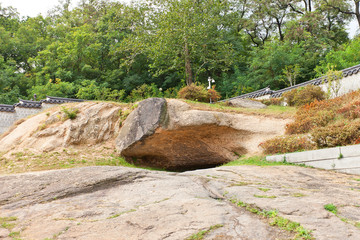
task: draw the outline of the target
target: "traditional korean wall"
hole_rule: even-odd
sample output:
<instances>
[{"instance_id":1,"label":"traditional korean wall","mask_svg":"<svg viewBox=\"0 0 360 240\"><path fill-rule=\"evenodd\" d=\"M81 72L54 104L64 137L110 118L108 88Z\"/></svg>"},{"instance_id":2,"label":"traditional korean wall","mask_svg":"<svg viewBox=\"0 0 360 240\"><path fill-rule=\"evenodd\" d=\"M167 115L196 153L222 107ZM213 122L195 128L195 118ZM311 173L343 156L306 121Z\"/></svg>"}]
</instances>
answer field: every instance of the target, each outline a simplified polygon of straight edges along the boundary
<instances>
[{"instance_id":1,"label":"traditional korean wall","mask_svg":"<svg viewBox=\"0 0 360 240\"><path fill-rule=\"evenodd\" d=\"M16 120L17 119L16 112L0 112L0 134L4 133ZM0 146L0 150L1 152L1 148Z\"/></svg>"},{"instance_id":2,"label":"traditional korean wall","mask_svg":"<svg viewBox=\"0 0 360 240\"><path fill-rule=\"evenodd\" d=\"M24 118L25 118L31 115L34 115L43 111L49 108L58 105L56 104L46 104L44 102L42 108L33 108L15 107L15 112L1 112L0 110L0 135L2 134L18 120ZM0 148L0 153L1 151L1 146Z\"/></svg>"}]
</instances>

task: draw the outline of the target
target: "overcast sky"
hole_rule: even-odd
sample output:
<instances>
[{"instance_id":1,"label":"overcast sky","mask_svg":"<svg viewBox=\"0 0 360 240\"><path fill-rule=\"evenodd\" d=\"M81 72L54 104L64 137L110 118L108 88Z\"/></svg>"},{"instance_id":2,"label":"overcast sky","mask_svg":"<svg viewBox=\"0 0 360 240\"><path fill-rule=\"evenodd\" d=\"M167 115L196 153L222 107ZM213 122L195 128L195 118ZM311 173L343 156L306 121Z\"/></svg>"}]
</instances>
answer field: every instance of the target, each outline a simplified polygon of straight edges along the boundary
<instances>
[{"instance_id":1,"label":"overcast sky","mask_svg":"<svg viewBox=\"0 0 360 240\"><path fill-rule=\"evenodd\" d=\"M23 16L28 16L33 17L39 15L37 14L42 14L44 17L48 11L58 5L59 0L0 0L1 6L4 7L12 6L16 8L22 17ZM356 20L352 21L349 27L350 36L353 37L358 29L358 26ZM77 5L80 1L81 0L72 0L72 5L73 7ZM117 0L120 2L129 2L132 0Z\"/></svg>"},{"instance_id":2,"label":"overcast sky","mask_svg":"<svg viewBox=\"0 0 360 240\"><path fill-rule=\"evenodd\" d=\"M59 0L0 0L1 5L2 7L6 7L11 6L17 9L21 16L27 16L34 17L38 15L38 14L42 14L44 17L48 11L52 9L57 5L59 5ZM81 0L72 0L71 5L72 7L77 6L80 1ZM120 2L130 2L130 0L117 0Z\"/></svg>"}]
</instances>

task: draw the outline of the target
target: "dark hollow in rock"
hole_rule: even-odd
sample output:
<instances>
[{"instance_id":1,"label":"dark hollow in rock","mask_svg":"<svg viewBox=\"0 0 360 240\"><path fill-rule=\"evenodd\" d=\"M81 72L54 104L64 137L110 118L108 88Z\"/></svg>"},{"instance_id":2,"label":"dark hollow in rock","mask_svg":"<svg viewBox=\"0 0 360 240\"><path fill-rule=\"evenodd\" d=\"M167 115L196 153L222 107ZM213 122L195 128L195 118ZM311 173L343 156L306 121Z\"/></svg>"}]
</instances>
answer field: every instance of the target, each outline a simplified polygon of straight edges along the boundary
<instances>
[{"instance_id":1,"label":"dark hollow in rock","mask_svg":"<svg viewBox=\"0 0 360 240\"><path fill-rule=\"evenodd\" d=\"M179 171L198 169L217 166L233 160L237 157L234 153L243 154L247 151L244 148L233 143L235 139L242 138L249 134L245 131L241 131L224 126L210 125L202 125L200 126L182 127L175 130L168 130L160 128L152 135L142 140L135 143L129 148L125 149L122 154L127 160L132 162L137 165L154 167L168 170Z\"/></svg>"}]
</instances>

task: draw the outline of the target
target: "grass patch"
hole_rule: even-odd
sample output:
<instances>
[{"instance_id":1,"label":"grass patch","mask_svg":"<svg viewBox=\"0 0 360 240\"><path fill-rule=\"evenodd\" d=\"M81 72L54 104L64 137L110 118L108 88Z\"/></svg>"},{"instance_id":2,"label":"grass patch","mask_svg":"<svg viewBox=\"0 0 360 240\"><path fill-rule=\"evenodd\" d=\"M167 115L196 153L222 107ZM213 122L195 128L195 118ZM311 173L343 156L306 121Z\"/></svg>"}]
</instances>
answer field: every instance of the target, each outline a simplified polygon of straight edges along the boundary
<instances>
[{"instance_id":1,"label":"grass patch","mask_svg":"<svg viewBox=\"0 0 360 240\"><path fill-rule=\"evenodd\" d=\"M269 224L272 226L276 226L284 230L295 233L296 234L295 238L298 239L308 239L306 240L314 239L310 231L301 226L299 223L291 221L291 220L278 216L278 211L276 210L268 210L270 211L263 210L256 206L239 201L235 199L231 199L230 201L240 207L244 208L248 211L252 213L256 214L269 220Z\"/></svg>"},{"instance_id":2,"label":"grass patch","mask_svg":"<svg viewBox=\"0 0 360 240\"><path fill-rule=\"evenodd\" d=\"M107 219L111 219L116 218L122 215L127 213L134 212L137 210L135 209L129 209L131 210L124 211L120 213L116 214L113 215L107 218Z\"/></svg>"},{"instance_id":3,"label":"grass patch","mask_svg":"<svg viewBox=\"0 0 360 240\"><path fill-rule=\"evenodd\" d=\"M338 209L337 211L337 207L333 204L326 204L325 206L324 204L324 209L335 214L336 216Z\"/></svg>"},{"instance_id":4,"label":"grass patch","mask_svg":"<svg viewBox=\"0 0 360 240\"><path fill-rule=\"evenodd\" d=\"M352 225L360 229L360 222L357 222L349 219L345 217L341 216L338 214L338 210L336 206L333 204L326 204L325 206L324 204L324 209L335 214L339 219L340 217L340 220L344 222Z\"/></svg>"},{"instance_id":5,"label":"grass patch","mask_svg":"<svg viewBox=\"0 0 360 240\"><path fill-rule=\"evenodd\" d=\"M267 198L272 199L276 198L276 196L272 196L262 195L256 195L255 193L254 197L259 198Z\"/></svg>"},{"instance_id":6,"label":"grass patch","mask_svg":"<svg viewBox=\"0 0 360 240\"><path fill-rule=\"evenodd\" d=\"M243 157L238 159L234 161L232 161L221 166L239 166L246 165L265 166L277 166L281 165L304 166L302 165L298 165L291 163L285 162L287 161L281 162L275 162L267 161L264 156L255 156L251 157Z\"/></svg>"},{"instance_id":7,"label":"grass patch","mask_svg":"<svg viewBox=\"0 0 360 240\"><path fill-rule=\"evenodd\" d=\"M10 230L16 226L15 221L17 221L17 217L0 217L0 227L5 228L9 230Z\"/></svg>"},{"instance_id":8,"label":"grass patch","mask_svg":"<svg viewBox=\"0 0 360 240\"><path fill-rule=\"evenodd\" d=\"M203 230L196 233L185 239L188 240L199 240L203 239L206 235L210 233L210 232L222 227L224 226L221 224L216 224L218 225L214 225L210 227L206 230Z\"/></svg>"},{"instance_id":9,"label":"grass patch","mask_svg":"<svg viewBox=\"0 0 360 240\"><path fill-rule=\"evenodd\" d=\"M292 196L295 197L303 197L307 195L300 193L299 193L293 193Z\"/></svg>"},{"instance_id":10,"label":"grass patch","mask_svg":"<svg viewBox=\"0 0 360 240\"><path fill-rule=\"evenodd\" d=\"M260 190L264 192L266 192L272 189L266 188L257 188Z\"/></svg>"}]
</instances>

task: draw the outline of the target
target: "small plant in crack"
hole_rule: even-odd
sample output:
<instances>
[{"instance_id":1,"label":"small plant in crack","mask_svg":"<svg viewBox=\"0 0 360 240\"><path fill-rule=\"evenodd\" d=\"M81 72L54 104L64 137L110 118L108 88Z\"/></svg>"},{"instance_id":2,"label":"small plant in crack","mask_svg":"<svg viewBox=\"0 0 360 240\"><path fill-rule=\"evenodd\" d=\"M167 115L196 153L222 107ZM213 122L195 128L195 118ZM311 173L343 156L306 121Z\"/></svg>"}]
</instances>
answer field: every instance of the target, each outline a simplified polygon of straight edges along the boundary
<instances>
[{"instance_id":1,"label":"small plant in crack","mask_svg":"<svg viewBox=\"0 0 360 240\"><path fill-rule=\"evenodd\" d=\"M325 206L324 204L324 209L335 214L337 214L337 210L338 211L336 206L333 204L326 204Z\"/></svg>"}]
</instances>

